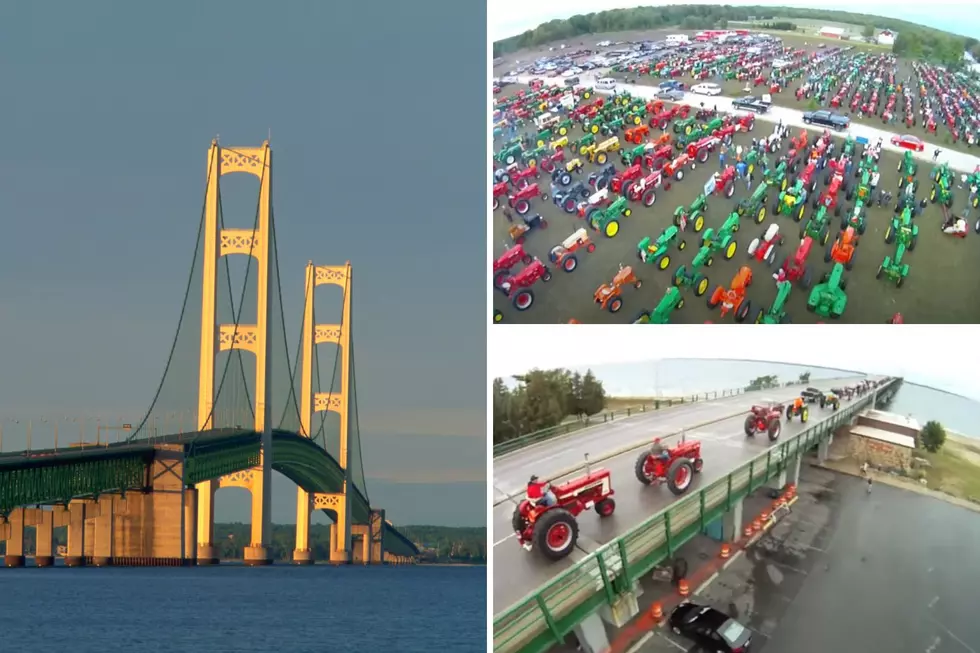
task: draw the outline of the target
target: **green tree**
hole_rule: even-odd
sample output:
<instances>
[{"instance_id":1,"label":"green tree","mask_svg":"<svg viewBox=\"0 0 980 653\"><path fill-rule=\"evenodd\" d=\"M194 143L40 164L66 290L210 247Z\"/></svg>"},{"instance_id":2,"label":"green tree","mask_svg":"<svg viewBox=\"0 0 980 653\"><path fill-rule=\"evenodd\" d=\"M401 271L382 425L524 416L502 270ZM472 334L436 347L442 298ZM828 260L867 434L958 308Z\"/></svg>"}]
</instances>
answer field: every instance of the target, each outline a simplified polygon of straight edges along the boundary
<instances>
[{"instance_id":1,"label":"green tree","mask_svg":"<svg viewBox=\"0 0 980 653\"><path fill-rule=\"evenodd\" d=\"M590 369L584 376L564 369L541 370L535 369L527 373L513 377L518 384L512 389L500 378L494 379L491 390L493 405L493 442L497 444L534 431L559 425L567 416L592 415L602 410L605 402L605 391Z\"/></svg>"},{"instance_id":2,"label":"green tree","mask_svg":"<svg viewBox=\"0 0 980 653\"><path fill-rule=\"evenodd\" d=\"M862 36L867 39L872 39L875 35L875 28L873 24L867 23L869 24L865 24L862 30Z\"/></svg>"},{"instance_id":3,"label":"green tree","mask_svg":"<svg viewBox=\"0 0 980 653\"><path fill-rule=\"evenodd\" d=\"M800 374L798 378L798 383L803 384L809 384L811 374L808 370L807 372Z\"/></svg>"},{"instance_id":4,"label":"green tree","mask_svg":"<svg viewBox=\"0 0 980 653\"><path fill-rule=\"evenodd\" d=\"M779 381L777 375L765 375L752 380L745 388L746 391L750 391L767 389L779 387Z\"/></svg>"},{"instance_id":5,"label":"green tree","mask_svg":"<svg viewBox=\"0 0 980 653\"><path fill-rule=\"evenodd\" d=\"M919 441L922 447L931 453L937 453L944 445L946 438L946 433L944 428L939 422L930 420L924 426L919 435Z\"/></svg>"},{"instance_id":6,"label":"green tree","mask_svg":"<svg viewBox=\"0 0 980 653\"><path fill-rule=\"evenodd\" d=\"M590 416L601 412L605 404L606 395L603 386L596 378L590 369L582 379L580 393L578 397L578 407L580 412Z\"/></svg>"}]
</instances>

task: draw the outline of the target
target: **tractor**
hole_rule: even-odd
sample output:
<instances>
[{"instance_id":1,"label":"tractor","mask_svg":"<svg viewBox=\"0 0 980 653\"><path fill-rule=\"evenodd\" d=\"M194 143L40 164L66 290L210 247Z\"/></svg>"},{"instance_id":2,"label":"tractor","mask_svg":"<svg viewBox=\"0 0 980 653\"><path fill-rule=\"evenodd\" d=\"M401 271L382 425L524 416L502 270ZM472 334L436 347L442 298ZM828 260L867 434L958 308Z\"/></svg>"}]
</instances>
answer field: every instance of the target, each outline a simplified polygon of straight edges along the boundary
<instances>
[{"instance_id":1,"label":"tractor","mask_svg":"<svg viewBox=\"0 0 980 653\"><path fill-rule=\"evenodd\" d=\"M880 279L884 276L894 283L899 288L904 284L904 280L908 275L910 269L909 265L903 262L906 247L900 242L896 247L894 258L886 256L876 272L875 278Z\"/></svg>"},{"instance_id":2,"label":"tractor","mask_svg":"<svg viewBox=\"0 0 980 653\"><path fill-rule=\"evenodd\" d=\"M638 179L627 186L626 193L627 198L631 201L638 201L647 207L653 206L657 202L656 190L662 185L662 174L660 170L655 170L647 175Z\"/></svg>"},{"instance_id":3,"label":"tractor","mask_svg":"<svg viewBox=\"0 0 980 653\"><path fill-rule=\"evenodd\" d=\"M800 244L792 256L785 257L780 267L774 275L777 283L786 280L793 282L800 281L800 288L807 289L811 286L811 271L806 262L813 244L813 239L808 236L802 239Z\"/></svg>"},{"instance_id":4,"label":"tractor","mask_svg":"<svg viewBox=\"0 0 980 653\"><path fill-rule=\"evenodd\" d=\"M643 238L637 245L638 257L643 263L653 263L661 270L667 269L670 264L670 258L669 251L671 246L676 245L678 251L683 251L686 247L686 241L680 237L680 230L675 225L669 225L653 243L650 237Z\"/></svg>"},{"instance_id":5,"label":"tractor","mask_svg":"<svg viewBox=\"0 0 980 653\"><path fill-rule=\"evenodd\" d=\"M776 248L783 244L784 240L783 236L779 234L779 225L776 223L772 223L761 236L753 239L746 250L749 257L765 263L771 267L775 264L776 258Z\"/></svg>"},{"instance_id":6,"label":"tractor","mask_svg":"<svg viewBox=\"0 0 980 653\"><path fill-rule=\"evenodd\" d=\"M727 166L723 171L714 173L711 179L712 189L711 193L721 193L725 198L729 199L734 195L736 179L736 170L734 166ZM706 183L706 189L709 187Z\"/></svg>"},{"instance_id":7,"label":"tractor","mask_svg":"<svg viewBox=\"0 0 980 653\"><path fill-rule=\"evenodd\" d=\"M736 206L736 213L740 216L753 215L756 223L760 224L765 220L767 213L766 203L768 195L768 185L766 181L762 181L755 189L750 197L741 199Z\"/></svg>"},{"instance_id":8,"label":"tractor","mask_svg":"<svg viewBox=\"0 0 980 653\"><path fill-rule=\"evenodd\" d=\"M649 134L650 128L646 125L639 125L627 129L624 135L624 139L628 142L638 145L642 145Z\"/></svg>"},{"instance_id":9,"label":"tractor","mask_svg":"<svg viewBox=\"0 0 980 653\"><path fill-rule=\"evenodd\" d=\"M606 164L610 153L620 150L620 142L618 137L614 136L596 145L588 155L591 162L601 166Z\"/></svg>"},{"instance_id":10,"label":"tractor","mask_svg":"<svg viewBox=\"0 0 980 653\"><path fill-rule=\"evenodd\" d=\"M912 220L912 214L910 210L906 208L901 215L893 218L891 224L886 230L885 239L885 244L892 244L897 240L907 248L910 252L914 250L917 242L918 230L918 225L914 224Z\"/></svg>"},{"instance_id":11,"label":"tractor","mask_svg":"<svg viewBox=\"0 0 980 653\"><path fill-rule=\"evenodd\" d=\"M549 253L549 260L554 264L560 267L567 272L572 272L577 268L578 260L575 254L578 250L583 249L589 253L595 252L595 244L591 242L584 228L581 228L573 233L560 244L552 248Z\"/></svg>"},{"instance_id":12,"label":"tractor","mask_svg":"<svg viewBox=\"0 0 980 653\"><path fill-rule=\"evenodd\" d=\"M574 550L579 531L577 516L593 506L600 517L608 517L615 511L614 492L611 486L611 472L607 469L598 469L550 488L557 500L555 505L547 507L539 505L528 497L522 500L515 509L512 518L512 527L516 533L518 542L526 551L536 547L546 558L555 561L564 558Z\"/></svg>"},{"instance_id":13,"label":"tractor","mask_svg":"<svg viewBox=\"0 0 980 653\"><path fill-rule=\"evenodd\" d=\"M602 126L601 130L604 135L611 136L618 134L623 129L625 120L624 117L620 116L606 121Z\"/></svg>"},{"instance_id":14,"label":"tractor","mask_svg":"<svg viewBox=\"0 0 980 653\"><path fill-rule=\"evenodd\" d=\"M629 149L623 149L621 152L621 163L625 166L630 166L636 163L642 163L644 155L653 149L653 144L641 144Z\"/></svg>"},{"instance_id":15,"label":"tractor","mask_svg":"<svg viewBox=\"0 0 980 653\"><path fill-rule=\"evenodd\" d=\"M708 246L712 252L724 252L724 258L731 261L737 250L737 242L734 235L740 229L740 221L738 213L732 212L720 228L716 231L712 228L708 228L702 233L700 245L702 247Z\"/></svg>"},{"instance_id":16,"label":"tractor","mask_svg":"<svg viewBox=\"0 0 980 653\"><path fill-rule=\"evenodd\" d=\"M929 200L933 203L938 203L947 208L951 207L953 200L952 185L951 176L942 176L939 180L934 183L930 193Z\"/></svg>"},{"instance_id":17,"label":"tractor","mask_svg":"<svg viewBox=\"0 0 980 653\"><path fill-rule=\"evenodd\" d=\"M787 166L786 161L782 160L775 168L767 169L764 175L765 182L770 186L779 188L780 194L788 188Z\"/></svg>"},{"instance_id":18,"label":"tractor","mask_svg":"<svg viewBox=\"0 0 980 653\"><path fill-rule=\"evenodd\" d=\"M934 167L931 172L930 176L933 182L938 183L944 179L948 181L947 185L951 186L954 179L954 175L950 169L947 162Z\"/></svg>"},{"instance_id":19,"label":"tractor","mask_svg":"<svg viewBox=\"0 0 980 653\"><path fill-rule=\"evenodd\" d=\"M690 158L686 153L683 152L675 158L663 166L662 170L664 177L672 177L677 182L683 181L684 176L684 167L691 163L693 169L693 164Z\"/></svg>"},{"instance_id":20,"label":"tractor","mask_svg":"<svg viewBox=\"0 0 980 653\"><path fill-rule=\"evenodd\" d=\"M913 217L920 215L922 211L927 205L925 198L918 202L916 201L914 184L907 184L903 190L898 195L894 212L897 216L907 209L911 211Z\"/></svg>"},{"instance_id":21,"label":"tractor","mask_svg":"<svg viewBox=\"0 0 980 653\"><path fill-rule=\"evenodd\" d=\"M801 222L804 216L806 204L807 192L801 180L798 179L794 185L782 191L774 203L773 210L777 215L781 214L793 217L795 221Z\"/></svg>"},{"instance_id":22,"label":"tractor","mask_svg":"<svg viewBox=\"0 0 980 653\"><path fill-rule=\"evenodd\" d=\"M586 134L576 141L573 141L569 146L572 150L577 152L581 156L587 156L591 150L590 148L595 144L595 136L591 133Z\"/></svg>"},{"instance_id":23,"label":"tractor","mask_svg":"<svg viewBox=\"0 0 980 653\"><path fill-rule=\"evenodd\" d=\"M610 163L589 174L587 180L589 184L598 190L603 190L609 187L617 171L614 164Z\"/></svg>"},{"instance_id":24,"label":"tractor","mask_svg":"<svg viewBox=\"0 0 980 653\"><path fill-rule=\"evenodd\" d=\"M856 189L847 188L845 197L848 202L856 197L857 201L868 205L872 201L870 186L870 172L864 171L860 177Z\"/></svg>"},{"instance_id":25,"label":"tractor","mask_svg":"<svg viewBox=\"0 0 980 653\"><path fill-rule=\"evenodd\" d=\"M826 394L822 393L819 400L820 406L822 409L830 405L835 412L840 408L840 398L832 391Z\"/></svg>"},{"instance_id":26,"label":"tractor","mask_svg":"<svg viewBox=\"0 0 980 653\"><path fill-rule=\"evenodd\" d=\"M698 123L696 117L689 117L674 122L672 127L674 134L680 134L689 135L698 128Z\"/></svg>"},{"instance_id":27,"label":"tractor","mask_svg":"<svg viewBox=\"0 0 980 653\"><path fill-rule=\"evenodd\" d=\"M539 197L545 201L549 198L546 193L541 193L538 183L532 183L520 189L513 194L508 196L508 203L519 215L526 216L529 212L531 208L530 200Z\"/></svg>"},{"instance_id":28,"label":"tractor","mask_svg":"<svg viewBox=\"0 0 980 653\"><path fill-rule=\"evenodd\" d=\"M790 323L791 320L785 310L785 305L793 286L789 280L777 281L777 293L775 298L771 305L767 309L759 308L756 313L755 324L781 324Z\"/></svg>"},{"instance_id":29,"label":"tractor","mask_svg":"<svg viewBox=\"0 0 980 653\"><path fill-rule=\"evenodd\" d=\"M653 449L640 453L635 462L635 476L644 485L658 485L665 483L672 494L679 496L683 494L690 488L694 475L702 471L703 463L701 456L701 443L696 440L687 440L665 449L660 454Z\"/></svg>"},{"instance_id":30,"label":"tractor","mask_svg":"<svg viewBox=\"0 0 980 653\"><path fill-rule=\"evenodd\" d=\"M824 262L834 262L844 265L846 270L852 270L859 240L853 227L848 227L844 230L839 232L833 243L827 246L824 258Z\"/></svg>"},{"instance_id":31,"label":"tractor","mask_svg":"<svg viewBox=\"0 0 980 653\"><path fill-rule=\"evenodd\" d=\"M711 267L713 263L712 251L709 246L701 247L695 256L689 269L683 264L678 267L673 276L673 284L677 287L689 287L694 289L694 294L699 297L704 295L709 286L709 279L699 271L705 267Z\"/></svg>"},{"instance_id":32,"label":"tractor","mask_svg":"<svg viewBox=\"0 0 980 653\"><path fill-rule=\"evenodd\" d=\"M689 157L699 163L704 164L708 161L710 155L714 150L716 146L720 143L719 139L710 135L700 137L697 141L689 143L686 147L686 151ZM731 178L734 179L734 174Z\"/></svg>"},{"instance_id":33,"label":"tractor","mask_svg":"<svg viewBox=\"0 0 980 653\"><path fill-rule=\"evenodd\" d=\"M807 194L815 193L818 186L817 182L816 163L810 162L800 174L795 181L794 185L802 184L802 187L806 189Z\"/></svg>"},{"instance_id":34,"label":"tractor","mask_svg":"<svg viewBox=\"0 0 980 653\"><path fill-rule=\"evenodd\" d=\"M609 284L601 284L594 294L594 301L603 310L608 310L612 313L617 313L623 306L622 289L627 286L631 285L638 290L642 285L642 281L637 278L631 266L624 266L620 264L618 271Z\"/></svg>"},{"instance_id":35,"label":"tractor","mask_svg":"<svg viewBox=\"0 0 980 653\"><path fill-rule=\"evenodd\" d=\"M593 230L601 232L608 238L613 238L618 234L619 228L619 216L629 217L632 212L625 197L621 196L604 208L594 207L590 208L586 215L587 222Z\"/></svg>"},{"instance_id":36,"label":"tractor","mask_svg":"<svg viewBox=\"0 0 980 653\"><path fill-rule=\"evenodd\" d=\"M526 265L531 263L532 257L526 252L521 244L517 244L505 250L502 255L493 262L493 284L495 288L501 289L501 282L510 276L510 272L518 263L522 263Z\"/></svg>"},{"instance_id":37,"label":"tractor","mask_svg":"<svg viewBox=\"0 0 980 653\"><path fill-rule=\"evenodd\" d=\"M502 163L509 166L515 163L521 155L523 151L523 146L519 143L507 145L496 154L494 158L498 163Z\"/></svg>"},{"instance_id":38,"label":"tractor","mask_svg":"<svg viewBox=\"0 0 980 653\"><path fill-rule=\"evenodd\" d=\"M720 305L720 314L723 319L729 312L733 312L737 322L744 322L751 310L751 302L745 296L747 289L751 284L753 279L751 268L743 265L733 278L729 290L717 285L707 302L709 308L714 309Z\"/></svg>"},{"instance_id":39,"label":"tractor","mask_svg":"<svg viewBox=\"0 0 980 653\"><path fill-rule=\"evenodd\" d=\"M791 422L794 416L799 416L801 423L805 424L808 420L809 412L809 407L806 400L801 395L793 399L785 408L786 421Z\"/></svg>"},{"instance_id":40,"label":"tractor","mask_svg":"<svg viewBox=\"0 0 980 653\"><path fill-rule=\"evenodd\" d=\"M847 281L844 277L844 266L839 263L835 263L830 273L825 273L822 277L820 283L813 287L807 302L807 310L813 312L822 317L828 317L836 319L841 317L847 305L847 296L845 292Z\"/></svg>"},{"instance_id":41,"label":"tractor","mask_svg":"<svg viewBox=\"0 0 980 653\"><path fill-rule=\"evenodd\" d=\"M703 230L705 220L704 213L706 208L707 198L703 193L698 195L689 207L679 206L675 209L673 219L673 224L683 231L687 231L687 226L690 225L695 233L699 233Z\"/></svg>"},{"instance_id":42,"label":"tractor","mask_svg":"<svg viewBox=\"0 0 980 653\"><path fill-rule=\"evenodd\" d=\"M517 244L523 244L528 233L536 229L547 229L549 223L539 214L525 214L521 216L521 222L512 224L508 227L508 234L512 241Z\"/></svg>"},{"instance_id":43,"label":"tractor","mask_svg":"<svg viewBox=\"0 0 980 653\"><path fill-rule=\"evenodd\" d=\"M534 302L534 294L531 288L538 280L545 282L551 281L552 275L550 271L540 260L536 258L516 274L500 280L499 289L512 299L512 303L517 310L522 312L528 310Z\"/></svg>"},{"instance_id":44,"label":"tractor","mask_svg":"<svg viewBox=\"0 0 980 653\"><path fill-rule=\"evenodd\" d=\"M632 182L641 178L643 174L642 166L637 163L625 169L621 172L614 174L610 181L610 189L612 192L627 196L627 191Z\"/></svg>"},{"instance_id":45,"label":"tractor","mask_svg":"<svg viewBox=\"0 0 980 653\"><path fill-rule=\"evenodd\" d=\"M669 286L654 311L641 311L633 322L635 324L668 324L670 315L676 310L682 308L684 304L684 298L677 287Z\"/></svg>"},{"instance_id":46,"label":"tractor","mask_svg":"<svg viewBox=\"0 0 980 653\"><path fill-rule=\"evenodd\" d=\"M822 246L825 246L828 242L830 233L829 218L827 215L827 207L820 205L801 228L799 233L801 240L808 236L812 238Z\"/></svg>"},{"instance_id":47,"label":"tractor","mask_svg":"<svg viewBox=\"0 0 980 653\"><path fill-rule=\"evenodd\" d=\"M553 198L553 202L564 210L568 214L575 214L580 202L587 200L591 194L588 187L583 181L578 181L573 184L563 189L557 191Z\"/></svg>"},{"instance_id":48,"label":"tractor","mask_svg":"<svg viewBox=\"0 0 980 653\"><path fill-rule=\"evenodd\" d=\"M747 436L753 437L758 433L767 433L770 441L776 441L781 433L781 420L784 409L782 405L774 402L770 402L766 405L753 405L750 410L750 414L746 418L744 425L744 430Z\"/></svg>"},{"instance_id":49,"label":"tractor","mask_svg":"<svg viewBox=\"0 0 980 653\"><path fill-rule=\"evenodd\" d=\"M905 151L901 160L898 166L898 171L900 175L898 186L900 188L908 184L912 184L917 187L917 180L914 179L917 172L917 163L914 159L911 151Z\"/></svg>"},{"instance_id":50,"label":"tractor","mask_svg":"<svg viewBox=\"0 0 980 653\"><path fill-rule=\"evenodd\" d=\"M864 235L866 228L866 220L867 210L864 204L859 200L852 209L847 212L847 214L841 217L840 228L843 230L849 227L853 227L859 235Z\"/></svg>"}]
</instances>

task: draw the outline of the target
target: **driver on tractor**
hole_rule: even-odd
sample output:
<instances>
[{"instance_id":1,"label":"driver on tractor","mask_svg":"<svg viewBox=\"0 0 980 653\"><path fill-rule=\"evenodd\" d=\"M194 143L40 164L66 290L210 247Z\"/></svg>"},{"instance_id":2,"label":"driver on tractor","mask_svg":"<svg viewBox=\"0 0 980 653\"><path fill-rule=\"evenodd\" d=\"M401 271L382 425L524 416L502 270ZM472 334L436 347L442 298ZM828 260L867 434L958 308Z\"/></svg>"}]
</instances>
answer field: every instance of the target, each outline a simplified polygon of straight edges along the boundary
<instances>
[{"instance_id":1,"label":"driver on tractor","mask_svg":"<svg viewBox=\"0 0 980 653\"><path fill-rule=\"evenodd\" d=\"M557 504L557 499L548 482L541 482L536 475L532 475L527 486L527 499L536 506L541 507L550 507Z\"/></svg>"},{"instance_id":2,"label":"driver on tractor","mask_svg":"<svg viewBox=\"0 0 980 653\"><path fill-rule=\"evenodd\" d=\"M653 441L650 451L651 455L664 461L669 461L670 455L668 451L661 443L661 439L657 436Z\"/></svg>"}]
</instances>

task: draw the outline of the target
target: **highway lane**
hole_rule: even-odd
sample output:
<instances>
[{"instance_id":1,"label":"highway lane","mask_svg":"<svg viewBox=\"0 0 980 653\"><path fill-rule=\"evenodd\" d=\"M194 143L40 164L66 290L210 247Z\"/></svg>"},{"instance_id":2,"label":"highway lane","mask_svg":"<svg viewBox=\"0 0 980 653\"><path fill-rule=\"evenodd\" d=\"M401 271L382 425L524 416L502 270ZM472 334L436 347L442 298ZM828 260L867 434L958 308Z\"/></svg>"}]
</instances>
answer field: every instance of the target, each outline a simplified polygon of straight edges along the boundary
<instances>
[{"instance_id":1,"label":"highway lane","mask_svg":"<svg viewBox=\"0 0 980 653\"><path fill-rule=\"evenodd\" d=\"M949 149L942 145L926 142L924 152L913 152L913 156L921 161L931 164L933 151L938 148L942 151L940 160L948 163L951 168L964 172L971 173L980 165L980 157ZM880 136L883 140L883 149L901 153L905 150L891 144L890 140L893 135L900 135L905 132L884 130L871 126L852 122L849 129L844 132L837 132L841 137L848 134L856 138L864 137L870 142L876 141ZM766 114L757 114L757 120L773 123L778 123L781 119L784 124L822 131L822 127L807 125L803 121L804 111L773 105ZM705 96L686 92L682 103L697 106L702 103L709 107L717 106L718 111L744 113L744 110L734 109L731 103L735 98L724 96ZM633 95L647 100L654 99L658 91L656 87L632 84L617 83L617 88L613 91L598 90L595 92L610 95L618 92L627 91ZM536 76L522 75L517 78L521 84L527 84ZM559 80L551 79L546 82L550 86L560 86L564 84Z\"/></svg>"},{"instance_id":2,"label":"highway lane","mask_svg":"<svg viewBox=\"0 0 980 653\"><path fill-rule=\"evenodd\" d=\"M647 487L639 483L634 477L634 464L639 451L634 449L596 465L611 470L617 512L609 518L601 519L591 510L579 517L580 537L576 551L563 561L549 562L537 553L524 551L517 543L510 524L514 504L509 501L494 507L493 521L494 553L494 576L493 607L495 615L520 600L559 573L572 566L601 545L609 542L634 527L644 519L666 508L678 499L665 487ZM744 413L704 427L687 430L684 437L702 441L703 471L695 480L689 493L720 478L736 467L764 452L772 445L764 434L749 439L743 432ZM797 421L788 423L784 420L780 441L798 433L805 427ZM807 426L832 415L832 410L813 405ZM773 399L783 400L795 395L799 387L770 391ZM814 382L815 387L826 389L838 383L832 382Z\"/></svg>"}]
</instances>

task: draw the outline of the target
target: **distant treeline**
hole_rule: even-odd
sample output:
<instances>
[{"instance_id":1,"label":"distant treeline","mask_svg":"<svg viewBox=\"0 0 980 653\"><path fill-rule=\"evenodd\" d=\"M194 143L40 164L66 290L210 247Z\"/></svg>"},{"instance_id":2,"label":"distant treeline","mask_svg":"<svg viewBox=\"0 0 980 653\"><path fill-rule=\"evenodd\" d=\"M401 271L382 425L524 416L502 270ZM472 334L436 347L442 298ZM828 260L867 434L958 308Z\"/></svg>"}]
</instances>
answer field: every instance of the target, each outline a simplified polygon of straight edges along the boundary
<instances>
[{"instance_id":1,"label":"distant treeline","mask_svg":"<svg viewBox=\"0 0 980 653\"><path fill-rule=\"evenodd\" d=\"M495 379L492 387L493 405L493 443L497 444L532 432L558 425L567 417L595 415L604 409L606 395L602 384L589 369L584 376L565 369L533 370L524 375L514 377L519 383L515 389L509 388L500 377Z\"/></svg>"},{"instance_id":2,"label":"distant treeline","mask_svg":"<svg viewBox=\"0 0 980 653\"><path fill-rule=\"evenodd\" d=\"M960 37L902 20L834 10L781 7L710 5L665 5L609 10L550 21L516 36L493 42L493 57L510 52L591 34L654 29L673 27L690 30L727 28L729 21L769 21L770 29L785 29L780 25L786 25L794 31L797 25L774 18L824 21L893 30L899 33L892 50L898 55L944 63L948 65L958 65L966 48L980 55L980 44L977 39Z\"/></svg>"}]
</instances>

